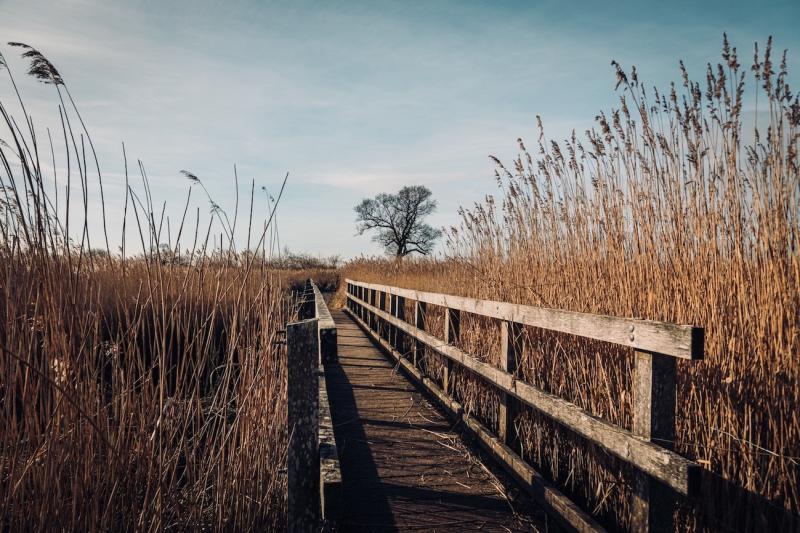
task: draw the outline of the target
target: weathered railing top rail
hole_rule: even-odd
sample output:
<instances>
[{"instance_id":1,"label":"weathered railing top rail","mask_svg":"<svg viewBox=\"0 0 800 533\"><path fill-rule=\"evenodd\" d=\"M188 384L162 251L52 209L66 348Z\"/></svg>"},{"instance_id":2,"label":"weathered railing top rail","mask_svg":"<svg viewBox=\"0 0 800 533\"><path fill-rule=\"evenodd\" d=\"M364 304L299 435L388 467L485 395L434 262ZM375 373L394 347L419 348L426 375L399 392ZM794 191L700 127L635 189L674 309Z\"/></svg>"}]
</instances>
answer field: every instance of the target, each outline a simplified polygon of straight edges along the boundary
<instances>
[{"instance_id":1,"label":"weathered railing top rail","mask_svg":"<svg viewBox=\"0 0 800 533\"><path fill-rule=\"evenodd\" d=\"M384 285L361 282L347 279L346 283L359 287L430 304L524 325L532 326L621 345L635 349L687 359L697 360L703 358L704 329L689 325L679 325L663 322L617 317L569 311L435 293L414 290Z\"/></svg>"},{"instance_id":2,"label":"weathered railing top rail","mask_svg":"<svg viewBox=\"0 0 800 533\"><path fill-rule=\"evenodd\" d=\"M315 315L319 320L320 328L335 328L336 326L331 314L324 300L324 298L318 286L312 280L311 287L314 295L315 309Z\"/></svg>"},{"instance_id":3,"label":"weathered railing top rail","mask_svg":"<svg viewBox=\"0 0 800 533\"><path fill-rule=\"evenodd\" d=\"M645 531L661 527L672 520L673 501L666 488L691 497L699 491L700 466L670 449L675 436L676 389L675 384L676 358L694 360L703 359L703 328L650 321L588 314L411 290L346 279L348 308L364 327L371 331L412 375L418 375L423 385L450 406L459 405L450 396L450 364L459 364L501 391L498 437L490 437L490 431L469 414L461 413L468 427L476 428L482 442L519 478L534 479L530 465L508 447L513 441L513 402L521 403L539 411L638 469L631 504L633 529ZM622 345L635 350L633 385L633 430L629 431L595 416L578 406L531 384L517 379L521 351L520 330L521 324ZM461 311L501 320L501 368L483 362L453 345L461 334ZM590 519L580 513L556 489L548 490L543 503L558 513L573 527L580 530L596 529ZM425 349L434 351L446 359L441 388L424 375L425 365L419 365L418 356ZM426 331L425 304L445 307L445 339L438 339ZM405 320L405 299L415 301L413 325ZM410 337L417 345L409 350L403 336ZM388 295L390 312L385 311ZM409 354L413 355L413 363L407 360Z\"/></svg>"},{"instance_id":4,"label":"weathered railing top rail","mask_svg":"<svg viewBox=\"0 0 800 533\"><path fill-rule=\"evenodd\" d=\"M289 425L290 435L289 462L289 503L288 530L292 532L319 531L319 523L330 524L335 518L341 486L341 474L327 394L325 366L337 362L337 330L323 297L315 283L309 279L299 303L298 315L302 321L287 325Z\"/></svg>"}]
</instances>

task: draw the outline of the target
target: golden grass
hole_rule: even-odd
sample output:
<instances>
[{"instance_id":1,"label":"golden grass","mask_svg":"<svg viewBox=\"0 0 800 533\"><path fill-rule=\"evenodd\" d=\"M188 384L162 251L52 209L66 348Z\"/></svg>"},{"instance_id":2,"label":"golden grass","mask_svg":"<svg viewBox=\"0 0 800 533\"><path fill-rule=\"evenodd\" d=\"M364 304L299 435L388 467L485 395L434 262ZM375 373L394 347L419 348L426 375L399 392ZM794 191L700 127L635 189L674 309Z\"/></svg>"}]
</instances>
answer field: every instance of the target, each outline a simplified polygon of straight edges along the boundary
<instances>
[{"instance_id":1,"label":"golden grass","mask_svg":"<svg viewBox=\"0 0 800 533\"><path fill-rule=\"evenodd\" d=\"M703 89L682 70L683 85L664 93L646 90L635 71L616 70L622 94L619 110L597 116L598 125L582 142L575 135L561 143L548 141L541 126L535 154L519 140L520 155L509 168L496 160L500 196L461 211L461 224L449 230L446 261L357 260L345 266L343 275L356 279L431 291L579 311L692 324L706 328L706 361L679 362L676 450L741 488L764 497L772 507L800 514L800 324L800 177L797 172L800 106L786 83L785 59L775 71L770 41L763 58L756 54L752 92L735 53L725 41L722 64L709 70ZM526 328L521 377L623 427L631 427L631 353L623 349ZM630 474L619 462L527 409L516 420L522 454L611 527L627 528ZM708 490L701 503L686 504L679 518L680 527L757 530L765 526L762 509L734 500L731 492ZM497 364L498 327L475 317L462 318L462 346L483 359ZM458 375L455 393L492 428L497 398L471 376ZM745 94L756 102L761 129L744 129L742 116ZM441 337L441 318L431 310L432 329Z\"/></svg>"},{"instance_id":2,"label":"golden grass","mask_svg":"<svg viewBox=\"0 0 800 533\"><path fill-rule=\"evenodd\" d=\"M236 254L233 238L236 223L209 197L213 217L207 228L190 227L185 212L176 237L170 238L162 215L155 211L146 175L140 164L144 191L137 192L126 183L121 254L111 256L103 215L104 251L89 248L96 229L88 227L90 180L97 179L104 202L99 164L94 179L86 155L95 153L89 136L55 67L34 49L22 47L36 77L53 86L61 104L65 157L56 174L46 175L37 156L46 152L35 131L19 97L23 117L15 118L1 101L4 141L0 146L0 429L0 531L53 530L70 531L278 530L285 529L287 432L285 350L278 335L292 315L287 274L272 272L264 260L277 199L253 250ZM125 224L136 235L137 243L125 243ZM131 258L131 247L141 244L141 255ZM0 54L0 71L9 69ZM192 244L184 252L180 237ZM248 244L253 226L251 208Z\"/></svg>"},{"instance_id":3,"label":"golden grass","mask_svg":"<svg viewBox=\"0 0 800 533\"><path fill-rule=\"evenodd\" d=\"M0 492L5 526L15 530L57 527L65 530L122 529L251 528L258 525L280 527L284 506L285 480L279 471L285 460L285 360L275 338L288 317L281 287L270 276L236 267L170 267L118 262L75 273L60 261L3 256L1 321L5 354L0 365L3 377L0 410L4 429L0 443Z\"/></svg>"}]
</instances>

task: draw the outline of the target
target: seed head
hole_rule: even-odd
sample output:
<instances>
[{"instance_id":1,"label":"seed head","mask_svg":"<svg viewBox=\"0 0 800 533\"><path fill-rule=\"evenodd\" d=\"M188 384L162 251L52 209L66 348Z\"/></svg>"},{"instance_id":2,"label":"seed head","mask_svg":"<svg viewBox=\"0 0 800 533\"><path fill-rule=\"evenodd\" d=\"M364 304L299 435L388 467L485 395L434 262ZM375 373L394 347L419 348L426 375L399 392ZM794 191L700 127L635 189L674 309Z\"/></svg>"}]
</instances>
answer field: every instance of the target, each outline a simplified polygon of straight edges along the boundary
<instances>
[{"instance_id":1,"label":"seed head","mask_svg":"<svg viewBox=\"0 0 800 533\"><path fill-rule=\"evenodd\" d=\"M182 174L193 183L199 184L200 182L199 178L197 176L190 172L186 170L180 170L181 174Z\"/></svg>"},{"instance_id":2,"label":"seed head","mask_svg":"<svg viewBox=\"0 0 800 533\"><path fill-rule=\"evenodd\" d=\"M16 42L9 42L9 46L21 48L25 50L21 55L22 57L30 60L29 74L45 84L60 85L64 85L63 79L54 65L38 50L24 43Z\"/></svg>"}]
</instances>

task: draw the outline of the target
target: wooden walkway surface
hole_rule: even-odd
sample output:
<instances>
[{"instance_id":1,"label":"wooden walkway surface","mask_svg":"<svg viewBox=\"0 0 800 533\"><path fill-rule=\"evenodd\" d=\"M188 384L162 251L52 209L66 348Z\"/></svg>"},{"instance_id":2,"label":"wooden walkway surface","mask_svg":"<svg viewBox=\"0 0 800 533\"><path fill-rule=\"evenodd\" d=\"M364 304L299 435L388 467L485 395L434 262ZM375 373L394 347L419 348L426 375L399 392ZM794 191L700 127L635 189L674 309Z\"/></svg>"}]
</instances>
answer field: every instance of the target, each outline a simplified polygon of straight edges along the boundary
<instances>
[{"instance_id":1,"label":"wooden walkway surface","mask_svg":"<svg viewBox=\"0 0 800 533\"><path fill-rule=\"evenodd\" d=\"M464 445L457 429L397 370L351 318L339 309L331 312L337 325L339 365L332 365L326 373L333 424L340 456L343 485L342 513L339 530L348 531L545 531L544 518L527 500L508 497L503 482L477 458L477 451Z\"/></svg>"}]
</instances>

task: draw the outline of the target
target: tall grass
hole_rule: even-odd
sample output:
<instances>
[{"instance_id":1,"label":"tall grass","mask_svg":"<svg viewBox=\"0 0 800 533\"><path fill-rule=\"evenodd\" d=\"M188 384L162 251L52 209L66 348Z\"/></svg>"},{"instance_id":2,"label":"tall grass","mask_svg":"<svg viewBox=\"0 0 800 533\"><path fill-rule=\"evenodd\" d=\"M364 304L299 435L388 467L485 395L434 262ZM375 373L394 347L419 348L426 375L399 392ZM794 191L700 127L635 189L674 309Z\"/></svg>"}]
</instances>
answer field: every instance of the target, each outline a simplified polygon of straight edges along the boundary
<instances>
[{"instance_id":1,"label":"tall grass","mask_svg":"<svg viewBox=\"0 0 800 533\"><path fill-rule=\"evenodd\" d=\"M356 261L345 267L347 277L447 293L580 311L699 325L706 328L706 361L679 363L676 450L732 484L767 501L766 507L800 514L800 177L799 172L800 104L788 85L785 53L776 66L771 39L746 70L725 38L721 64L708 66L705 82L693 82L681 62L681 81L662 92L647 89L634 68L628 71L615 63L620 108L596 116L597 128L561 142L549 141L539 120L539 136L532 152L519 140L519 157L509 166L495 159L500 196L461 211L461 224L450 229L445 262L409 261L377 265L372 261ZM520 377L623 427L630 428L632 355L628 350L526 328ZM521 453L611 527L628 528L629 473L618 461L526 408L516 419ZM687 502L679 518L680 528L761 530L766 526L763 508L752 505L755 499L735 500L733 491L706 485L702 502ZM489 425L496 424L496 397L475 379L460 373L454 393ZM498 333L475 317L462 318L462 346L488 361L497 363ZM433 310L434 330L440 326Z\"/></svg>"},{"instance_id":2,"label":"tall grass","mask_svg":"<svg viewBox=\"0 0 800 533\"><path fill-rule=\"evenodd\" d=\"M17 102L0 102L4 128L0 152L0 460L0 530L40 530L272 530L285 528L285 353L277 335L290 316L284 284L258 260L268 242L271 214L252 252L236 254L233 238L235 223L212 201L213 221L201 228L199 211L193 228L185 209L178 233L166 242L163 214L154 209L147 176L139 165L145 191L138 193L126 183L121 254L111 254L105 216L101 215L103 252L90 248L99 228L90 228L90 184L99 184L105 214L102 175L88 133L59 72L39 51L20 44L33 76L54 87L62 128L55 136L37 131L20 95ZM15 92L18 86L1 54L0 69ZM52 137L63 139L64 161L56 162ZM125 227L132 228L138 242L125 243ZM53 166L42 163L52 155Z\"/></svg>"}]
</instances>

